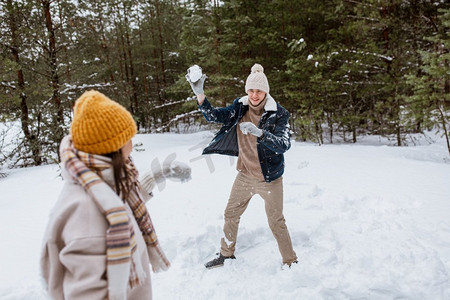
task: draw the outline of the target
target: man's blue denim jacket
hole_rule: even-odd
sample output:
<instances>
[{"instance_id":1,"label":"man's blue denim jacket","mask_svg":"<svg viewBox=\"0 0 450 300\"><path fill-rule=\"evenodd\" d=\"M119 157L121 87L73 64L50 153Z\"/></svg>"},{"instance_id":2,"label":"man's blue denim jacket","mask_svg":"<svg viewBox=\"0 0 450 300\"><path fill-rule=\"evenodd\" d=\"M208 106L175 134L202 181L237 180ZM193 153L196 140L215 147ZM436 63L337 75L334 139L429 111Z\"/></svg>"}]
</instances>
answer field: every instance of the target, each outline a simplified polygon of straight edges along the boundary
<instances>
[{"instance_id":1,"label":"man's blue denim jacket","mask_svg":"<svg viewBox=\"0 0 450 300\"><path fill-rule=\"evenodd\" d=\"M290 138L289 112L279 104L268 94L266 103L258 127L263 130L263 135L257 139L257 150L262 172L266 182L270 182L280 177L284 172L284 153L291 147ZM235 156L239 156L239 150L236 131L238 122L245 114L249 109L247 96L233 100L232 104L226 107L220 108L213 107L207 99L198 107L208 121L224 124L209 144L203 151L203 154L210 154L214 153Z\"/></svg>"}]
</instances>

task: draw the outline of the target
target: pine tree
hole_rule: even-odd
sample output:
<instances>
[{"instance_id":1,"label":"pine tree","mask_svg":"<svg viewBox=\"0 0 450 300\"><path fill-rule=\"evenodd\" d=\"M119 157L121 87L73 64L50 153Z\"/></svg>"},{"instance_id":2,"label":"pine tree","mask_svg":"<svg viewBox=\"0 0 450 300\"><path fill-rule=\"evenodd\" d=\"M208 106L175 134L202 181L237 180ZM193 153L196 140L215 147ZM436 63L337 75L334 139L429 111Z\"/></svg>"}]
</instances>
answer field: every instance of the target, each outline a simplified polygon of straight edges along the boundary
<instances>
[{"instance_id":1,"label":"pine tree","mask_svg":"<svg viewBox=\"0 0 450 300\"><path fill-rule=\"evenodd\" d=\"M2 72L2 86L6 93L6 97L2 97L1 101L8 109L1 114L8 114L17 115L20 120L23 138L18 137L13 141L17 144L10 153L6 155L6 159L12 159L13 164L20 161L22 165L27 165L30 163L36 165L41 165L43 161L41 154L43 150L41 129L40 124L40 114L36 117L33 102L32 88L30 88L29 80L32 80L32 73L25 71L29 63L29 54L24 46L32 42L32 38L31 29L27 27L27 20L30 16L32 5L7 0L1 7L3 12L2 29L1 41L4 72Z\"/></svg>"},{"instance_id":2,"label":"pine tree","mask_svg":"<svg viewBox=\"0 0 450 300\"><path fill-rule=\"evenodd\" d=\"M436 28L436 33L426 38L430 43L427 49L420 51L421 59L423 63L420 68L421 72L417 75L413 75L407 76L408 82L411 86L413 90L413 94L406 98L409 104L409 116L418 123L424 123L424 127L428 129L435 127L445 135L447 146L450 155L450 123L449 119L450 105L450 8L439 9L435 24Z\"/></svg>"}]
</instances>

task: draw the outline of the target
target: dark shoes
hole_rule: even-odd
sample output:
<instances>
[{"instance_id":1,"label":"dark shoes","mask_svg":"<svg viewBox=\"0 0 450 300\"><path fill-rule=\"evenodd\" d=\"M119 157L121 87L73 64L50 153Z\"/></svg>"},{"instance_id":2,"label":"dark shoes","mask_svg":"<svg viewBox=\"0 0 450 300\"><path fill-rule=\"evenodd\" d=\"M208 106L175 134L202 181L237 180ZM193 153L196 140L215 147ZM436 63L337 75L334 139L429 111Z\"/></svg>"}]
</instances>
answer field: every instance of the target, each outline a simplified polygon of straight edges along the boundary
<instances>
[{"instance_id":1,"label":"dark shoes","mask_svg":"<svg viewBox=\"0 0 450 300\"><path fill-rule=\"evenodd\" d=\"M228 257L224 256L221 254L217 253L219 256L216 258L206 263L205 266L208 269L210 269L223 266L226 259L235 259L237 258L233 255L232 255Z\"/></svg>"},{"instance_id":2,"label":"dark shoes","mask_svg":"<svg viewBox=\"0 0 450 300\"><path fill-rule=\"evenodd\" d=\"M237 258L233 255L227 257L222 255L223 254L217 253L218 257L206 263L205 266L208 269L210 269L223 266L226 259L235 259ZM293 264L298 264L298 262L296 259L294 262L288 263L283 264L283 266L287 266L290 268L291 268Z\"/></svg>"},{"instance_id":3,"label":"dark shoes","mask_svg":"<svg viewBox=\"0 0 450 300\"><path fill-rule=\"evenodd\" d=\"M290 263L284 263L283 266L288 266L290 269L293 264L298 264L298 261L296 260Z\"/></svg>"}]
</instances>

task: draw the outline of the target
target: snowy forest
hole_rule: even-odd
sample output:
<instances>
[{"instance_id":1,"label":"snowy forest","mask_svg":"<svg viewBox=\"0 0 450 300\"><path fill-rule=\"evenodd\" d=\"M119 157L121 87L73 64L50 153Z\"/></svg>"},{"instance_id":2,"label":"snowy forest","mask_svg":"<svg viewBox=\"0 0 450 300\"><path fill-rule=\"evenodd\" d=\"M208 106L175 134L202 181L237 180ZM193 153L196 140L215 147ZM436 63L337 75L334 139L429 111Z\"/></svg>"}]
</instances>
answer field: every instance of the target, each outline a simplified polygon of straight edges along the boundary
<instances>
[{"instance_id":1,"label":"snowy forest","mask_svg":"<svg viewBox=\"0 0 450 300\"><path fill-rule=\"evenodd\" d=\"M0 0L0 43L1 47L0 66L0 166L19 167L52 163L56 161L59 142L69 129L73 102L87 89L97 89L127 107L133 115L141 133L160 132L191 132L205 125L185 76L187 67L197 63L207 75L205 91L210 101L217 106L225 106L244 93L244 82L254 62L263 65L270 83L271 95L291 113L291 127L294 139L322 144L338 140L356 144L361 135L379 135L390 138L399 146L404 145L407 134L434 131L444 135L450 154L450 3L445 0L230 0L226 1L112 0ZM4 139L13 131L14 140Z\"/></svg>"}]
</instances>

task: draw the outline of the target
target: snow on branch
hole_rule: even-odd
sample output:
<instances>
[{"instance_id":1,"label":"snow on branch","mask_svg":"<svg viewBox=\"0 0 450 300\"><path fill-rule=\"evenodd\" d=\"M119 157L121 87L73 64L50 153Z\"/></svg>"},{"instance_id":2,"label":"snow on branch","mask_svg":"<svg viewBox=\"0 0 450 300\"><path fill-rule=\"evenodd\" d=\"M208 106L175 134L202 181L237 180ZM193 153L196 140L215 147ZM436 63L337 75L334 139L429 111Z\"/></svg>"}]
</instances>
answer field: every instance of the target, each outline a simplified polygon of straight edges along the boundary
<instances>
[{"instance_id":1,"label":"snow on branch","mask_svg":"<svg viewBox=\"0 0 450 300\"><path fill-rule=\"evenodd\" d=\"M394 59L392 57L376 53L371 52L367 52L354 50L346 49L345 51L352 53L365 55L369 55L377 57L385 60L390 62Z\"/></svg>"},{"instance_id":2,"label":"snow on branch","mask_svg":"<svg viewBox=\"0 0 450 300\"><path fill-rule=\"evenodd\" d=\"M9 82L2 81L1 84L2 87L7 88L14 90L16 89L16 86Z\"/></svg>"},{"instance_id":3,"label":"snow on branch","mask_svg":"<svg viewBox=\"0 0 450 300\"><path fill-rule=\"evenodd\" d=\"M341 52L346 52L363 55L369 55L377 57L389 62L392 62L393 58L389 56L384 55L372 52L365 51L367 52L354 50L348 49L344 49L346 50L336 51L333 52L326 58L330 59L332 55L337 55Z\"/></svg>"},{"instance_id":4,"label":"snow on branch","mask_svg":"<svg viewBox=\"0 0 450 300\"><path fill-rule=\"evenodd\" d=\"M352 81L354 82L344 81L346 82L342 82L342 84L347 85L380 85L386 85L386 83L385 82L369 81ZM340 83L338 80L337 83Z\"/></svg>"},{"instance_id":5,"label":"snow on branch","mask_svg":"<svg viewBox=\"0 0 450 300\"><path fill-rule=\"evenodd\" d=\"M178 101L174 101L162 104L162 105L155 106L150 110L153 110L169 106L182 103L187 102L191 100L191 98L187 98L187 99L180 100Z\"/></svg>"},{"instance_id":6,"label":"snow on branch","mask_svg":"<svg viewBox=\"0 0 450 300\"><path fill-rule=\"evenodd\" d=\"M65 84L65 89L60 92L63 94L69 91L77 90L81 90L93 88L99 88L111 86L113 85L110 83L100 83L98 84L91 84L75 85Z\"/></svg>"},{"instance_id":7,"label":"snow on branch","mask_svg":"<svg viewBox=\"0 0 450 300\"><path fill-rule=\"evenodd\" d=\"M177 115L166 123L166 124L158 128L157 127L157 131L162 131L165 129L171 127L169 126L176 122L187 117L196 116L196 115L200 115L200 111L199 110L195 110L190 112L178 115Z\"/></svg>"},{"instance_id":8,"label":"snow on branch","mask_svg":"<svg viewBox=\"0 0 450 300\"><path fill-rule=\"evenodd\" d=\"M348 18L356 19L360 20L364 20L374 22L379 22L380 20L378 19L366 17L358 16L351 15L347 15Z\"/></svg>"}]
</instances>

